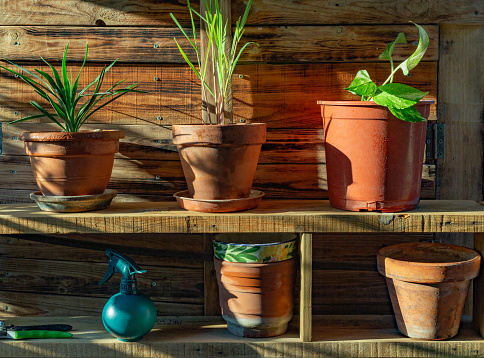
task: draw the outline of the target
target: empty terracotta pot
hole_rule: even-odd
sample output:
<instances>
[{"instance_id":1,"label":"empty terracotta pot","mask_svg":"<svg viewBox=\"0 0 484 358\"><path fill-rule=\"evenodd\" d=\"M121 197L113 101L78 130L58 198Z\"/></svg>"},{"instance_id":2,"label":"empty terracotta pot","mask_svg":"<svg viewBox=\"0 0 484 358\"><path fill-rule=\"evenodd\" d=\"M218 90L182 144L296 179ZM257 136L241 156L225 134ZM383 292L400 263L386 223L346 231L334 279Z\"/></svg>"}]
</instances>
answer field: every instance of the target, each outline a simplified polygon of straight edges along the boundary
<instances>
[{"instance_id":1,"label":"empty terracotta pot","mask_svg":"<svg viewBox=\"0 0 484 358\"><path fill-rule=\"evenodd\" d=\"M235 335L245 337L268 337L280 335L286 332L289 322L293 316L294 290L296 267L295 259L268 263L244 263L224 261L214 258L215 267L219 290L219 297L223 318L227 323L228 331Z\"/></svg>"},{"instance_id":2,"label":"empty terracotta pot","mask_svg":"<svg viewBox=\"0 0 484 358\"><path fill-rule=\"evenodd\" d=\"M414 209L419 203L427 122L410 123L400 120L393 116L388 109L373 102L357 101L320 101L325 137L325 150L329 199L332 206L339 209L354 211L369 211L396 212ZM424 117L428 118L432 101L420 101L415 107Z\"/></svg>"},{"instance_id":3,"label":"empty terracotta pot","mask_svg":"<svg viewBox=\"0 0 484 358\"><path fill-rule=\"evenodd\" d=\"M55 132L23 132L20 137L25 143L26 152L29 156L34 177L41 192L46 196L71 196L103 194L111 177L115 153L119 151L119 139L124 137L124 132L116 130L105 130L101 131Z\"/></svg>"},{"instance_id":4,"label":"empty terracotta pot","mask_svg":"<svg viewBox=\"0 0 484 358\"><path fill-rule=\"evenodd\" d=\"M190 197L195 199L212 200L218 200L248 198L250 194L261 148L266 139L266 123L261 123L245 124L217 125L172 125L173 141L177 146Z\"/></svg>"},{"instance_id":5,"label":"empty terracotta pot","mask_svg":"<svg viewBox=\"0 0 484 358\"><path fill-rule=\"evenodd\" d=\"M408 243L389 246L380 250L377 256L378 271L385 276L399 331L407 337L435 340L447 339L455 336L458 332L461 317L471 278L475 278L479 272L481 257L476 251L459 246L436 243Z\"/></svg>"}]
</instances>

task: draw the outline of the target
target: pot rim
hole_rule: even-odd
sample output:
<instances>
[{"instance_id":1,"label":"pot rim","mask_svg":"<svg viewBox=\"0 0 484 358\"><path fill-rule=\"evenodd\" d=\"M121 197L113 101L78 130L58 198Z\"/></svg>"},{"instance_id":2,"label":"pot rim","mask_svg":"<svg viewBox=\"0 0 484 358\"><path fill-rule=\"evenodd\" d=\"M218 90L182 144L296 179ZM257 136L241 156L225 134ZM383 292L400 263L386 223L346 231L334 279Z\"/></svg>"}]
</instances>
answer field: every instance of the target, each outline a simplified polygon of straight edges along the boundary
<instances>
[{"instance_id":1,"label":"pot rim","mask_svg":"<svg viewBox=\"0 0 484 358\"><path fill-rule=\"evenodd\" d=\"M336 100L338 101L323 100L321 101L317 101L317 104L322 105L344 106L382 106L380 105L379 105L373 101L360 101L356 100L344 101ZM421 100L415 105L430 105L435 103L435 100Z\"/></svg>"},{"instance_id":2,"label":"pot rim","mask_svg":"<svg viewBox=\"0 0 484 358\"><path fill-rule=\"evenodd\" d=\"M49 131L31 131L20 133L22 134L18 137L22 140L28 142L49 142L82 140L97 139L120 139L125 137L123 130L82 130L77 132Z\"/></svg>"},{"instance_id":3,"label":"pot rim","mask_svg":"<svg viewBox=\"0 0 484 358\"><path fill-rule=\"evenodd\" d=\"M201 124L173 124L172 127L200 127L207 127L222 128L226 127L243 126L267 126L267 124L265 123L230 123L221 125L219 124L207 124L203 123Z\"/></svg>"},{"instance_id":4,"label":"pot rim","mask_svg":"<svg viewBox=\"0 0 484 358\"><path fill-rule=\"evenodd\" d=\"M266 142L266 135L267 127L266 123L235 123L237 124L219 125L192 124L184 125L172 125L173 143L178 146L185 147L205 147L218 146L260 145Z\"/></svg>"},{"instance_id":5,"label":"pot rim","mask_svg":"<svg viewBox=\"0 0 484 358\"><path fill-rule=\"evenodd\" d=\"M437 283L441 282L469 280L478 276L481 259L481 255L476 251L468 248L455 245L439 243L402 243L388 246L380 249L377 255L377 264L379 273L386 277L409 282L424 283ZM401 247L403 249L418 246L418 245L435 247L438 246L443 246L451 249L455 251L465 252L474 256L468 260L445 262L422 262L397 259L387 256L390 252Z\"/></svg>"},{"instance_id":6,"label":"pot rim","mask_svg":"<svg viewBox=\"0 0 484 358\"><path fill-rule=\"evenodd\" d=\"M279 241L268 243L247 243L227 242L215 239L217 238L212 239L213 242L215 242L226 245L240 246L244 246L248 247L253 246L266 246L279 245L293 242L298 240L298 235L293 233L294 237L293 238L286 241ZM287 234L287 236L291 235L293 234L284 233L280 233L283 234ZM225 234L221 234L219 235L223 235Z\"/></svg>"}]
</instances>

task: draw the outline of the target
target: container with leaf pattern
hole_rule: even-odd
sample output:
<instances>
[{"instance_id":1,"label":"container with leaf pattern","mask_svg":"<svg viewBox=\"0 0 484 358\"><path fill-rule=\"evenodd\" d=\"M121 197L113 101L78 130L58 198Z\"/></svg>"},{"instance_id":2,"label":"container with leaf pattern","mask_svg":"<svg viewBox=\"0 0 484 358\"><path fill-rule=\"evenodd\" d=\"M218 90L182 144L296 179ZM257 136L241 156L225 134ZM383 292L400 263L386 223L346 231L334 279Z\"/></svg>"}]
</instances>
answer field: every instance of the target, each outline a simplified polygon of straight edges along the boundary
<instances>
[{"instance_id":1,"label":"container with leaf pattern","mask_svg":"<svg viewBox=\"0 0 484 358\"><path fill-rule=\"evenodd\" d=\"M252 263L262 263L283 261L291 259L297 256L298 250L297 241L297 234L261 233L254 233L250 234L218 234L213 241L214 254L217 259L233 262Z\"/></svg>"}]
</instances>

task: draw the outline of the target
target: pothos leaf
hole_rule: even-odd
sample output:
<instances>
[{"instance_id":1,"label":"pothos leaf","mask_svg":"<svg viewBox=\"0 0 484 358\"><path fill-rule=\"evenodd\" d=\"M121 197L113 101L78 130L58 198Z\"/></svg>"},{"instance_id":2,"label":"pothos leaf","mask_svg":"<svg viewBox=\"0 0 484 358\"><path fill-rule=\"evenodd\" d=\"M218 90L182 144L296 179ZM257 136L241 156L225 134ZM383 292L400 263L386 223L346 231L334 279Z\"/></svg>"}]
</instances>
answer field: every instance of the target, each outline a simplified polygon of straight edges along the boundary
<instances>
[{"instance_id":1,"label":"pothos leaf","mask_svg":"<svg viewBox=\"0 0 484 358\"><path fill-rule=\"evenodd\" d=\"M409 122L419 122L426 121L426 120L413 106L408 108L400 109L394 107L388 106L389 109L394 116L399 119L402 120Z\"/></svg>"},{"instance_id":2,"label":"pothos leaf","mask_svg":"<svg viewBox=\"0 0 484 358\"><path fill-rule=\"evenodd\" d=\"M399 109L404 109L410 107L414 105L424 97L429 92L423 92L416 89L412 87L403 84L395 83L390 83L385 85L378 87L378 93L373 97L373 101L378 104L389 107L393 107Z\"/></svg>"},{"instance_id":3,"label":"pothos leaf","mask_svg":"<svg viewBox=\"0 0 484 358\"><path fill-rule=\"evenodd\" d=\"M418 65L418 64L423 57L429 45L429 38L427 33L421 26L417 24L412 22L418 29L419 33L419 42L417 48L413 54L399 66L403 70L404 75L408 75L409 72Z\"/></svg>"},{"instance_id":4,"label":"pothos leaf","mask_svg":"<svg viewBox=\"0 0 484 358\"><path fill-rule=\"evenodd\" d=\"M367 71L365 70L359 70L354 79L350 85L346 90L354 94L361 96L373 96L377 89L376 85L371 79Z\"/></svg>"},{"instance_id":5,"label":"pothos leaf","mask_svg":"<svg viewBox=\"0 0 484 358\"><path fill-rule=\"evenodd\" d=\"M392 62L392 55L395 45L399 43L406 44L407 42L404 33L399 33L394 41L389 44L383 52L379 55L379 59L384 60L388 60Z\"/></svg>"}]
</instances>

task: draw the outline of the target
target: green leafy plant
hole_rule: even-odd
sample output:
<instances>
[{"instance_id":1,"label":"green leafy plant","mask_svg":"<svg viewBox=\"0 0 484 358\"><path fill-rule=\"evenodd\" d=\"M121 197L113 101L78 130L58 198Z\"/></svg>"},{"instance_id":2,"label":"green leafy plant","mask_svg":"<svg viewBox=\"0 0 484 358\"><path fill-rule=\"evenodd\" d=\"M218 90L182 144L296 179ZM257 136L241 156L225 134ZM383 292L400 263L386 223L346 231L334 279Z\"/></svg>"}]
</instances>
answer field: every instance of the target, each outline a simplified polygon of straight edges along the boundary
<instances>
[{"instance_id":1,"label":"green leafy plant","mask_svg":"<svg viewBox=\"0 0 484 358\"><path fill-rule=\"evenodd\" d=\"M103 82L105 74L116 62L116 60L102 70L100 74L89 84L80 91L78 89L81 72L86 62L88 53L88 46L86 46L86 53L81 67L74 81L71 70L70 79L67 70L66 61L68 46L67 44L64 53L61 66L61 74L49 63L45 59L41 58L43 62L47 64L52 71L52 76L41 70L35 69L38 75L8 60L5 61L21 69L26 75L1 65L0 67L16 75L32 87L36 93L44 99L52 106L54 113L49 112L35 101L29 101L41 114L33 115L9 122L9 124L25 121L37 118L47 117L62 128L66 132L77 132L87 119L100 109L129 92L147 93L143 91L136 90L137 84L130 85L121 89L115 88L125 81L123 79L106 90L101 92L101 86ZM91 94L86 93L92 86L94 89ZM101 104L98 102L108 99Z\"/></svg>"},{"instance_id":2,"label":"green leafy plant","mask_svg":"<svg viewBox=\"0 0 484 358\"><path fill-rule=\"evenodd\" d=\"M238 45L244 32L244 28L252 2L252 0L249 0L244 13L242 17L237 20L231 46L229 51L225 51L228 35L231 30L231 25L223 21L222 15L220 11L218 0L203 0L207 10L205 14L201 14L191 7L189 0L187 1L191 19L193 38L190 37L177 20L173 14L170 15L178 27L186 38L196 54L197 60L197 67L192 63L183 49L175 38L175 41L182 56L190 67L200 80L202 85L202 99L207 104L207 92L214 98L216 118L217 118L217 124L225 124L224 107L229 86L235 67L243 51L251 44L257 44L253 42L248 42L243 45L241 49L237 52ZM205 24L207 39L207 47L204 60L202 65L201 50L198 46L197 41L196 28L193 14L195 13ZM211 88L207 82L207 66L210 61L213 75L213 87Z\"/></svg>"},{"instance_id":3,"label":"green leafy plant","mask_svg":"<svg viewBox=\"0 0 484 358\"><path fill-rule=\"evenodd\" d=\"M395 68L393 62L392 55L395 45L401 43L407 43L404 33L399 33L396 39L386 47L386 49L379 55L379 59L390 61L391 71L389 76L382 85L378 86L372 81L366 70L361 70L356 74L355 78L346 90L354 94L361 96L362 101L373 101L378 104L387 107L395 117L405 121L414 122L418 122L427 120L413 107L429 92L422 92L410 86L398 83L393 83L393 78L396 72L401 69L404 75L408 75L411 70L416 67L424 55L429 45L429 37L425 30L419 25L414 23L418 29L419 35L419 40L418 45L413 54Z\"/></svg>"}]
</instances>

